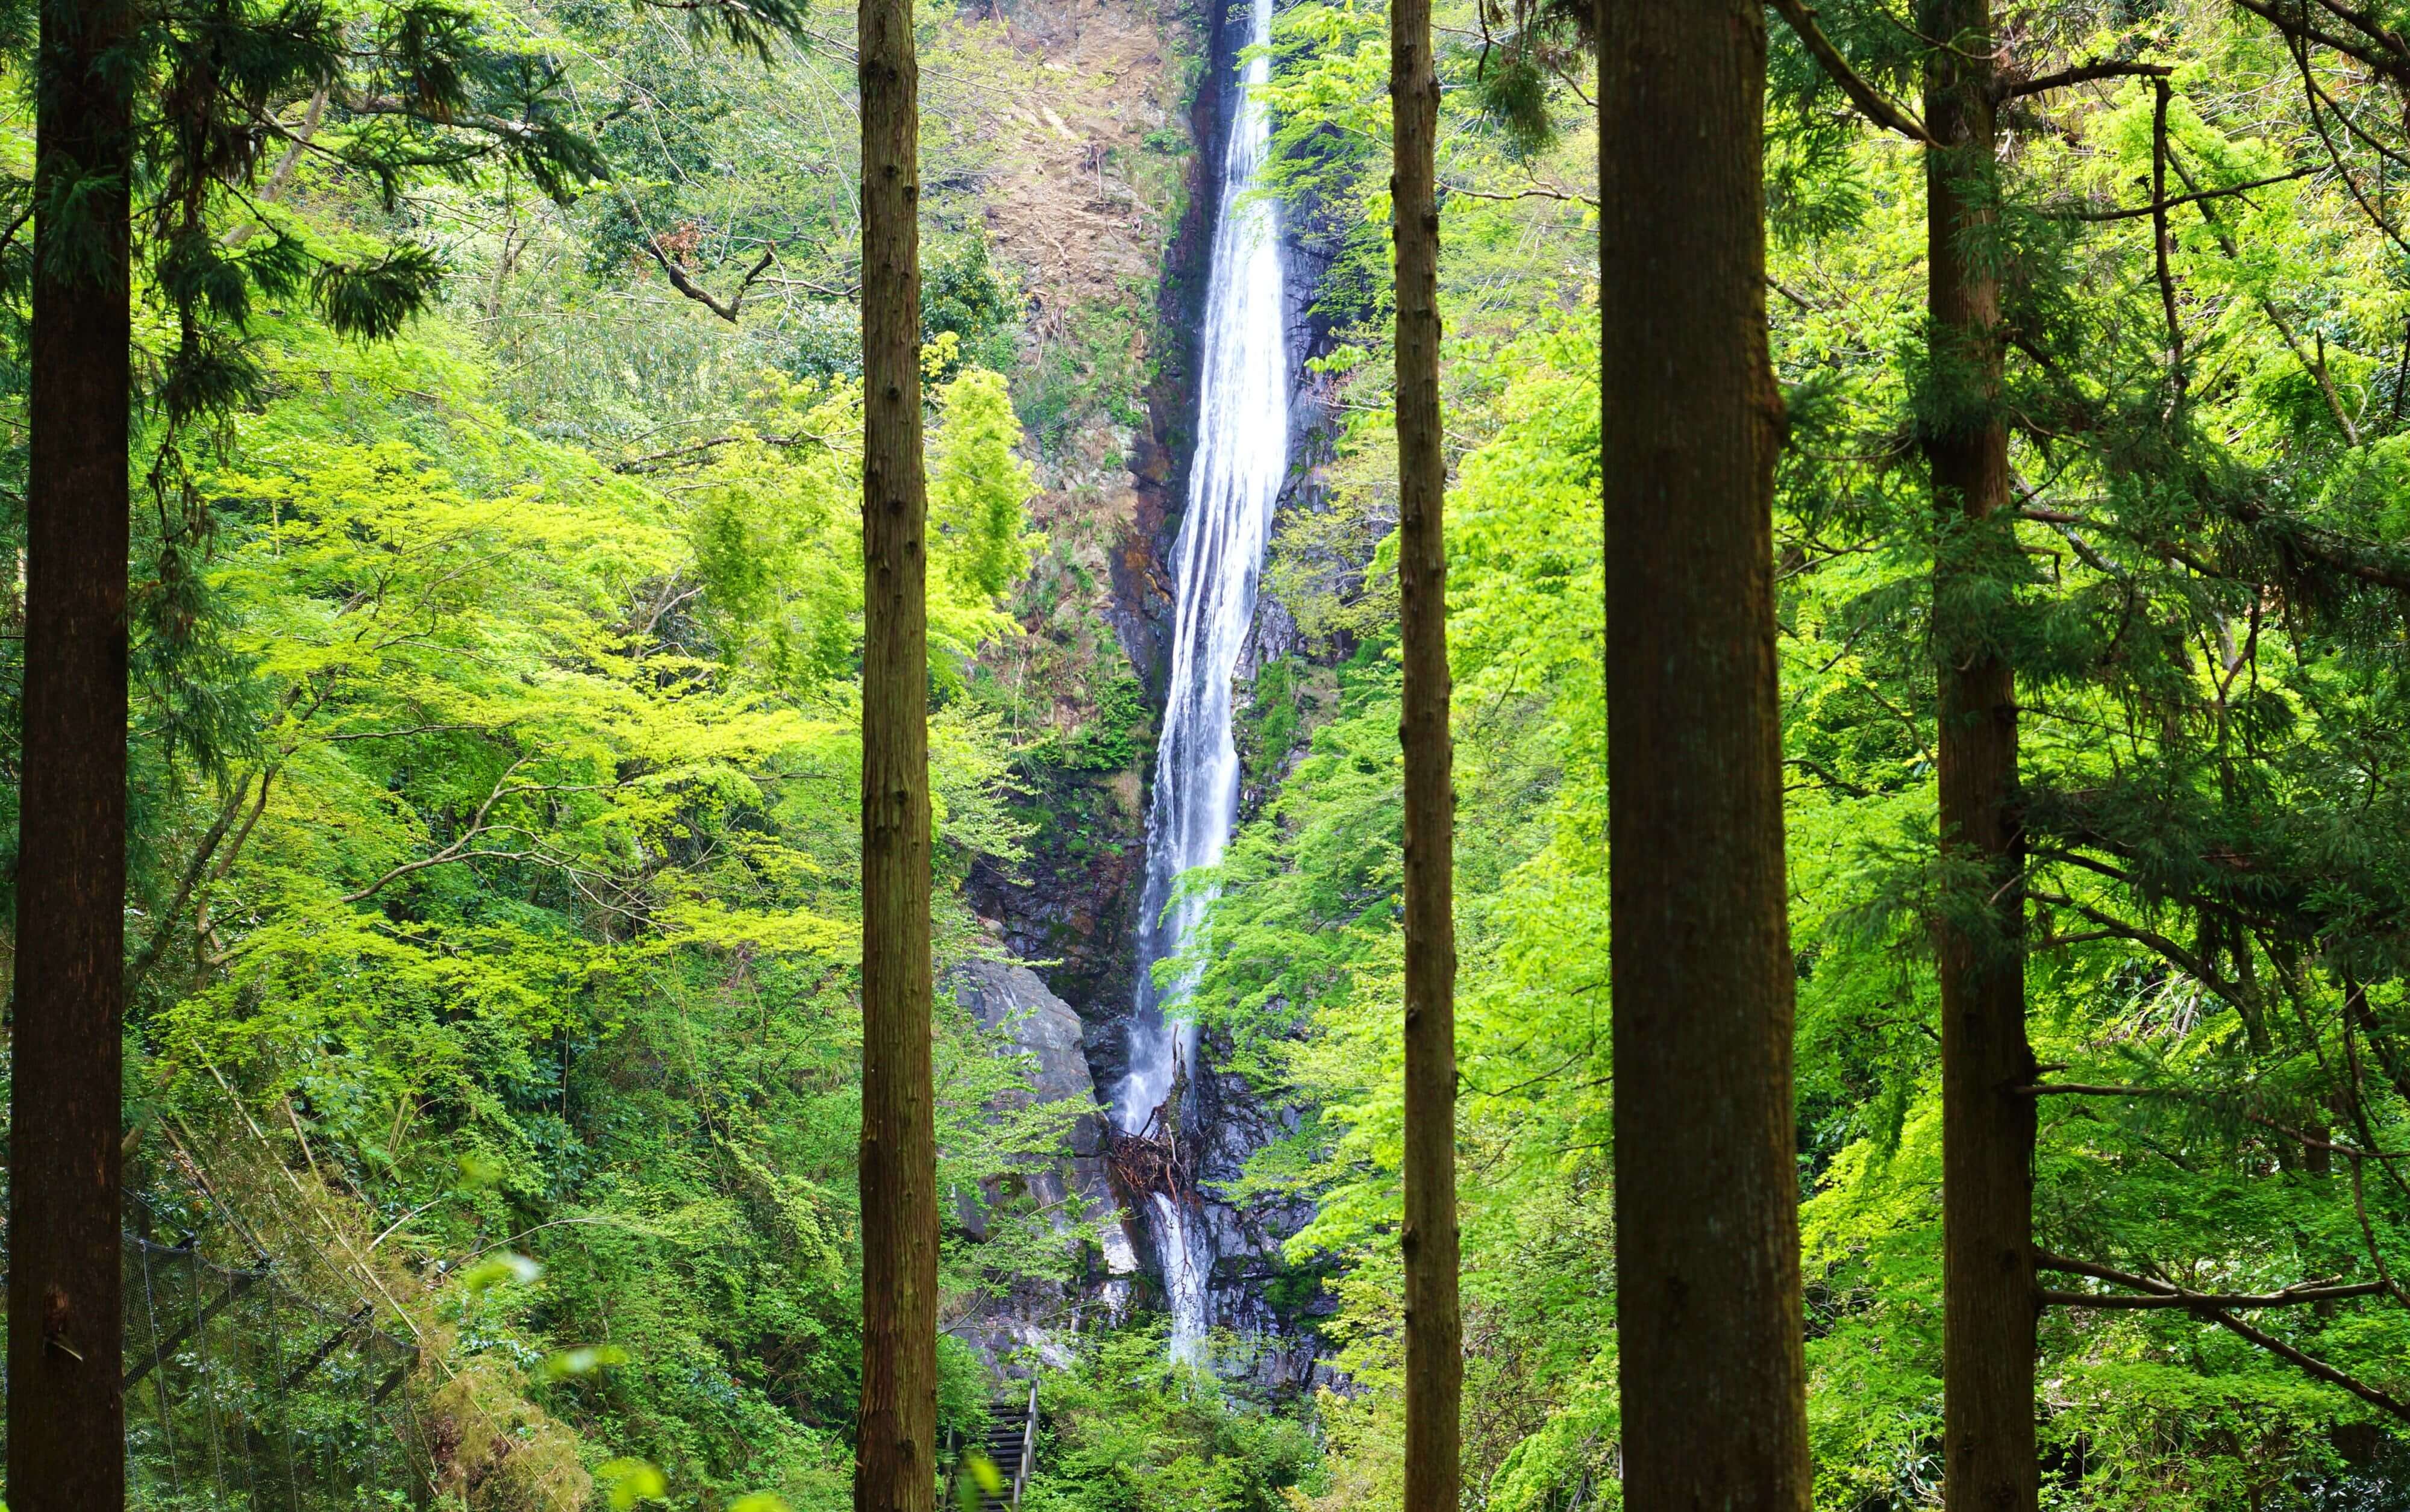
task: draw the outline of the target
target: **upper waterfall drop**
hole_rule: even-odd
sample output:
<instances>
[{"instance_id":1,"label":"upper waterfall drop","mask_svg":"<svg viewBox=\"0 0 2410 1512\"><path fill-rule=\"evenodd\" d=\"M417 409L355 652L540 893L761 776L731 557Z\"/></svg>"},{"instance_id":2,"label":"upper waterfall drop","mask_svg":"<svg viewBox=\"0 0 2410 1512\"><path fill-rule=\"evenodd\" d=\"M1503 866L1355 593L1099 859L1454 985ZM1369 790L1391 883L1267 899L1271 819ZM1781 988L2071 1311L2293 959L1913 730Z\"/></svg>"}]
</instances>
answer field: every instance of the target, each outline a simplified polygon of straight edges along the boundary
<instances>
[{"instance_id":1,"label":"upper waterfall drop","mask_svg":"<svg viewBox=\"0 0 2410 1512\"><path fill-rule=\"evenodd\" d=\"M1260 94L1269 80L1271 0L1252 0L1249 56L1227 140L1202 331L1198 422L1186 508L1173 553L1176 602L1169 679L1147 823L1148 859L1138 933L1138 976L1127 1075L1117 1092L1111 1115L1121 1131L1140 1134L1161 1116L1161 1134L1181 1129L1180 1108L1169 1104L1197 1063L1199 1030L1177 1001L1194 985L1194 973L1158 988L1154 965L1178 955L1211 898L1198 892L1173 898L1182 873L1221 862L1236 821L1240 770L1232 732L1231 680L1253 617L1256 593L1289 450L1285 278L1275 207L1257 184L1270 147L1270 116ZM1172 1311L1174 1354L1196 1359L1209 1327L1207 1281L1215 1259L1210 1236L1184 1195L1156 1193L1152 1213Z\"/></svg>"}]
</instances>

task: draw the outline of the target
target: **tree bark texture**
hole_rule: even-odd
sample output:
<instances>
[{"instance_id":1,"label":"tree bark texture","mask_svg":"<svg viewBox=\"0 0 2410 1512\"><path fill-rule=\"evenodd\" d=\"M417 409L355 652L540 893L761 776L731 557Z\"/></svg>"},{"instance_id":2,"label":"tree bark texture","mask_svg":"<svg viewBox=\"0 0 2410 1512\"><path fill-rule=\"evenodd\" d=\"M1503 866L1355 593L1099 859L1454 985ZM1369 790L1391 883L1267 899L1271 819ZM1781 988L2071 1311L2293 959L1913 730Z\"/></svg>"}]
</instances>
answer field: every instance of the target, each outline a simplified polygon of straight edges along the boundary
<instances>
[{"instance_id":1,"label":"tree bark texture","mask_svg":"<svg viewBox=\"0 0 2410 1512\"><path fill-rule=\"evenodd\" d=\"M936 1491L936 1351L938 1227L932 1064L931 810L927 773L926 514L920 361L917 68L908 0L860 0L859 78L863 128L864 532L865 588L862 813L864 911L864 1097L859 1173L864 1250L864 1358L854 1504L857 1512L932 1512Z\"/></svg>"},{"instance_id":2,"label":"tree bark texture","mask_svg":"<svg viewBox=\"0 0 2410 1512\"><path fill-rule=\"evenodd\" d=\"M84 1512L123 1505L120 1182L126 751L131 102L100 62L125 40L133 20L120 0L45 0L39 19L36 186L37 220L31 332L24 683L11 1112L7 1499L18 1512Z\"/></svg>"},{"instance_id":3,"label":"tree bark texture","mask_svg":"<svg viewBox=\"0 0 2410 1512\"><path fill-rule=\"evenodd\" d=\"M1403 712L1401 733L1404 769L1404 1208L1402 1230L1406 1361L1405 1512L1459 1512L1461 1359L1455 1159L1455 941L1452 911L1454 821L1444 518L1445 472L1438 378L1441 323L1436 300L1439 236L1434 153L1439 89L1432 54L1429 0L1393 0L1390 9L1395 281Z\"/></svg>"},{"instance_id":4,"label":"tree bark texture","mask_svg":"<svg viewBox=\"0 0 2410 1512\"><path fill-rule=\"evenodd\" d=\"M1938 678L1938 818L1945 853L1963 865L1965 901L1945 909L1937 930L1944 1111L1945 1500L1953 1512L2031 1512L2039 1497L2033 1393L2037 1314L2030 1226L2035 1105L2018 1091L2037 1075L2025 1034L2023 972L2023 843L2017 827L2018 741L2012 668L1981 621L1992 596L1981 586L2018 572L2010 521L2007 433L1999 400L2003 368L1996 242L1996 181L1991 0L1923 0L1919 30L1936 43L1926 61L1925 121L1938 146L1927 152L1930 362L1926 452L1937 514L1934 630Z\"/></svg>"},{"instance_id":5,"label":"tree bark texture","mask_svg":"<svg viewBox=\"0 0 2410 1512\"><path fill-rule=\"evenodd\" d=\"M1792 1075L1794 965L1788 946L1770 503L1784 416L1767 350L1760 141L1766 41L1760 0L1655 0L1601 6L1602 289L1618 1298L1626 1505L1637 1512L1804 1508L1809 1504Z\"/></svg>"}]
</instances>

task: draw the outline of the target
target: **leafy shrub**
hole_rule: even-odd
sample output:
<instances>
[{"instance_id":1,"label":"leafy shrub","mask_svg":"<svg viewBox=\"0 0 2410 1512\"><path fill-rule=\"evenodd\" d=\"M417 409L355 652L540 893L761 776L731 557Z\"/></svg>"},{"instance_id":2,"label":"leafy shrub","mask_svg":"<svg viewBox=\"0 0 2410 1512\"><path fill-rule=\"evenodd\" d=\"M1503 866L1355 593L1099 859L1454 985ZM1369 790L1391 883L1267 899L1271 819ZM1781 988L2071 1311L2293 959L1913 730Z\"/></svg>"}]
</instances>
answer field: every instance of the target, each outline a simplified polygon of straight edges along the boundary
<instances>
[{"instance_id":1,"label":"leafy shrub","mask_svg":"<svg viewBox=\"0 0 2410 1512\"><path fill-rule=\"evenodd\" d=\"M1043 1376L1040 1392L1043 1434L1037 1470L1023 1502L1026 1512L1272 1512L1286 1505L1289 1487L1310 1488L1319 1469L1319 1452L1302 1413L1253 1400L1207 1371L1170 1360L1160 1323L1090 1337L1073 1368Z\"/></svg>"}]
</instances>

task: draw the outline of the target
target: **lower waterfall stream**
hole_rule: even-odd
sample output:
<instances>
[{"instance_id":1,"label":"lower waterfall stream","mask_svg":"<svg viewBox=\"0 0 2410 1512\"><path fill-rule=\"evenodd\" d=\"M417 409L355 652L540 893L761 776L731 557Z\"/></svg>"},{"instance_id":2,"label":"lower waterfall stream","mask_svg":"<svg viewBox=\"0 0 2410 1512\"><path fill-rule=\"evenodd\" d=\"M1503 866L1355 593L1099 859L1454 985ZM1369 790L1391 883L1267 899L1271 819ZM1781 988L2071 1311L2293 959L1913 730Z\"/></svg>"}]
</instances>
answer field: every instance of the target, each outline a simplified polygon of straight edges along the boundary
<instances>
[{"instance_id":1,"label":"lower waterfall stream","mask_svg":"<svg viewBox=\"0 0 2410 1512\"><path fill-rule=\"evenodd\" d=\"M1168 1150L1167 1171L1182 1170L1200 1036L1198 1025L1180 1006L1195 974L1157 985L1154 967L1181 954L1211 895L1176 887L1182 873L1220 863L1235 825L1241 773L1233 737L1231 682L1250 624L1276 500L1287 467L1288 405L1285 280L1275 209L1256 186L1270 146L1270 119L1259 93L1270 79L1270 0L1253 0L1242 94L1230 116L1201 338L1198 429L1186 506L1174 551L1176 606L1169 683L1147 823L1147 865L1138 934L1138 977L1126 1077L1114 1097L1111 1118L1120 1133L1158 1141ZM1149 1214L1171 1310L1173 1355L1198 1359L1211 1322L1207 1284L1217 1257L1193 1186L1174 1174L1151 1192Z\"/></svg>"}]
</instances>

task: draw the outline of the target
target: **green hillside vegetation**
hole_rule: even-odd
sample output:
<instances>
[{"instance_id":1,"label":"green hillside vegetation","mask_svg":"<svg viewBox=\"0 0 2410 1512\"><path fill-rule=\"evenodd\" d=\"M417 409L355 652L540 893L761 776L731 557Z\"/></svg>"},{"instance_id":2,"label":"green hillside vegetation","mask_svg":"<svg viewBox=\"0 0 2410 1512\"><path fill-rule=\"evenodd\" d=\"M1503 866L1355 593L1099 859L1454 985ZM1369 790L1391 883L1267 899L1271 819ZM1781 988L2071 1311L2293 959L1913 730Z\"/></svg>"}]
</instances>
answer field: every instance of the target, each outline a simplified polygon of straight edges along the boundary
<instances>
[{"instance_id":1,"label":"green hillside vegetation","mask_svg":"<svg viewBox=\"0 0 2410 1512\"><path fill-rule=\"evenodd\" d=\"M295 74L264 90L240 191L211 189L171 231L250 269L195 294L179 262L139 262L125 1036L129 1224L232 1243L231 1212L289 1286L407 1337L422 1484L393 1503L525 1512L638 1505L739 1512L849 1506L862 1350L860 170L849 14L762 24L708 8L534 0L440 9L495 79L540 79L560 151L443 154L473 123L411 138L388 182L370 165L396 119ZM2002 100L1997 232L2014 508L1988 536L1943 521L1919 445L1964 420L1957 358L1936 347L1922 150L1856 111L1801 38L1770 12L1768 332L1785 393L1776 564L1815 1505L1823 1512L1941 1505L1943 1396L1938 929L2025 961L2034 1056L2041 1503L2052 1509L2370 1512L2410 1505L2410 47L2301 48L2225 0L2018 0L2001 30L2026 80L2088 60L2163 65ZM1233 1197L1295 1197L1313 1206L1274 1276L1256 1278L1323 1351L1307 1388L1277 1394L1243 1380L1244 1341L1222 1341L1223 1374L1172 1363L1152 1304L1086 1310L1024 1368L1042 1404L1031 1512L1386 1512L1403 1496L1402 873L1386 12L1375 0L1299 0L1274 34L1275 193L1314 287L1315 431L1262 579L1296 632L1240 690L1245 781L1259 797L1234 840L1187 963L1225 1068L1294 1127L1256 1154ZM1449 1L1438 7L1455 784L1465 1412L1463 1506L1479 1512L1601 1512L1622 1505L1611 1044L1595 43L1587 12ZM979 867L994 877L1099 876L1139 826L1153 689L1112 618L1189 419L1180 333L1199 153L1183 113L1209 74L1207 16L1186 8L922 3L931 691L938 977L1004 952L968 894ZM1103 1213L1047 1213L1027 1194L1083 1109L1029 1104L1034 1066L938 993L938 1189L947 1213L938 1422L950 1443L980 1432L993 1391L968 1320L1026 1283L1096 1279ZM1981 650L2017 668L2024 934L2003 933L1983 878L1944 853L1935 799L1937 664ZM23 679L28 248L0 233L0 909L14 910ZM1883 94L1913 99L1925 44L1878 0L1826 0L1828 40ZM134 1505L279 1505L256 1488L209 1482L145 1435L179 1409L129 1393ZM0 211L33 213L31 18L0 15ZM363 1392L312 1406L318 1448L385 1430ZM328 24L382 68L401 55L362 16Z\"/></svg>"}]
</instances>

